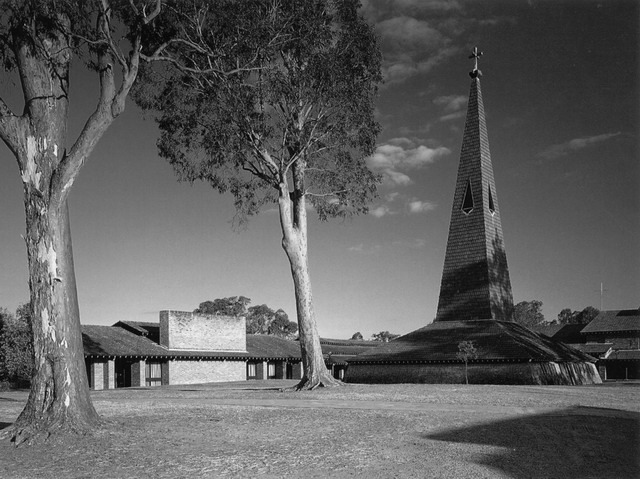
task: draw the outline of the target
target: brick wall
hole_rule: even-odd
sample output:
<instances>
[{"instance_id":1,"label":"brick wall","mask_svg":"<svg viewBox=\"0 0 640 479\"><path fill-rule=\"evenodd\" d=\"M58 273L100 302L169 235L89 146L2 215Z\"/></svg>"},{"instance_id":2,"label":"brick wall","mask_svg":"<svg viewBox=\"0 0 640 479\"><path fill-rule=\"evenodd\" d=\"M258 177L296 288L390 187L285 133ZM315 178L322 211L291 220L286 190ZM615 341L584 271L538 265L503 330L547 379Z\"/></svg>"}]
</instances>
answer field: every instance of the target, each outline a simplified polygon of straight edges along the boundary
<instances>
[{"instance_id":1,"label":"brick wall","mask_svg":"<svg viewBox=\"0 0 640 479\"><path fill-rule=\"evenodd\" d=\"M209 315L202 315L188 312L172 311L160 311L160 344L174 350L232 351L246 351L246 325L244 317L240 317Z\"/></svg>"},{"instance_id":2,"label":"brick wall","mask_svg":"<svg viewBox=\"0 0 640 479\"><path fill-rule=\"evenodd\" d=\"M235 381L241 381L246 379L246 365L245 361L219 360L171 360L169 364L168 372L169 384L192 384L212 382Z\"/></svg>"},{"instance_id":3,"label":"brick wall","mask_svg":"<svg viewBox=\"0 0 640 479\"><path fill-rule=\"evenodd\" d=\"M90 364L88 371L89 381L90 388L96 390L101 390L105 388L105 381L107 378L105 375L105 369L107 366L107 361L99 361L93 360Z\"/></svg>"}]
</instances>

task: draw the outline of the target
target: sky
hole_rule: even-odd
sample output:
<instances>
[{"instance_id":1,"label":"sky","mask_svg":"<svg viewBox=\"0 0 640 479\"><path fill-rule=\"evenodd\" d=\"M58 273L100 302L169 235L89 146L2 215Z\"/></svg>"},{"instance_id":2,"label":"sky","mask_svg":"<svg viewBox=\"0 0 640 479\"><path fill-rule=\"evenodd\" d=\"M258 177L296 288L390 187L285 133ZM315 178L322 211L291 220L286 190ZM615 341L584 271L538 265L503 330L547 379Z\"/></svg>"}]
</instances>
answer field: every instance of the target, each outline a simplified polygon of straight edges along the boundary
<instances>
[{"instance_id":1,"label":"sky","mask_svg":"<svg viewBox=\"0 0 640 479\"><path fill-rule=\"evenodd\" d=\"M315 309L321 337L350 338L357 330L367 337L384 329L402 335L430 323L435 317L464 124L472 61L467 58L475 45L484 53L479 62L484 105L514 301L541 300L546 320L554 320L562 308L630 309L640 307L640 255L639 54L640 8L635 0L516 1L364 0L362 12L380 36L384 77L376 108L382 130L370 166L384 178L368 215L322 223L312 218L309 225L309 257ZM232 230L233 200L203 184L178 183L170 165L156 155L157 126L130 102L124 114L115 121L81 171L69 198L75 264L82 324L110 325L120 320L157 321L160 309L191 311L205 300L242 295L295 317L295 302L289 266L282 247L278 218L273 209L262 211L242 232ZM22 185L16 161L4 145L0 145L0 306L13 310L29 298ZM69 139L75 136L97 101L97 77L74 69L71 79ZM0 94L18 113L23 107L14 80L2 72Z\"/></svg>"}]
</instances>

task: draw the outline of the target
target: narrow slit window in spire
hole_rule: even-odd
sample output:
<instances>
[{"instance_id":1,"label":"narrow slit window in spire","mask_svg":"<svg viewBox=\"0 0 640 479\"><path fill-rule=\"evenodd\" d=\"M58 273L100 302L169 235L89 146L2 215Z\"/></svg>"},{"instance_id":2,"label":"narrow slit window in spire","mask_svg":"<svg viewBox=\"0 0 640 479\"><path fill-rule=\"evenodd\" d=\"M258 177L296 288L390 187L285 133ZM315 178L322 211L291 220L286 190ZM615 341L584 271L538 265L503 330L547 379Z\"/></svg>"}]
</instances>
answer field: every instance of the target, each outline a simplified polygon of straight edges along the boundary
<instances>
[{"instance_id":1,"label":"narrow slit window in spire","mask_svg":"<svg viewBox=\"0 0 640 479\"><path fill-rule=\"evenodd\" d=\"M463 213L470 214L473 209L474 205L472 190L470 180L468 180L466 189L463 200L462 209Z\"/></svg>"},{"instance_id":2,"label":"narrow slit window in spire","mask_svg":"<svg viewBox=\"0 0 640 479\"><path fill-rule=\"evenodd\" d=\"M488 191L488 207L491 214L494 215L495 213L495 209L491 186L489 184Z\"/></svg>"}]
</instances>

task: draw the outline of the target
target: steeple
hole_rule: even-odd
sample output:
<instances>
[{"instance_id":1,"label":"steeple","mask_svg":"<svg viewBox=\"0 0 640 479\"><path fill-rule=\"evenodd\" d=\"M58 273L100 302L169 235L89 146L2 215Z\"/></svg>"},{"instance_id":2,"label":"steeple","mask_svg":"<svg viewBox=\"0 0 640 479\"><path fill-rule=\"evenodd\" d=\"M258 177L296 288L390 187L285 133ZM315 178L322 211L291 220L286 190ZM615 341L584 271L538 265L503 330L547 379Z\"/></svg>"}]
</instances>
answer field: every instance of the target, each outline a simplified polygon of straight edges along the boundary
<instances>
[{"instance_id":1,"label":"steeple","mask_svg":"<svg viewBox=\"0 0 640 479\"><path fill-rule=\"evenodd\" d=\"M491 160L480 81L481 72L478 68L478 58L483 54L475 48L470 57L475 61L474 69L470 72L471 82L466 120L452 210L436 321L462 321L478 319L490 319L510 321L513 310L513 300L504 244L498 201Z\"/></svg>"}]
</instances>

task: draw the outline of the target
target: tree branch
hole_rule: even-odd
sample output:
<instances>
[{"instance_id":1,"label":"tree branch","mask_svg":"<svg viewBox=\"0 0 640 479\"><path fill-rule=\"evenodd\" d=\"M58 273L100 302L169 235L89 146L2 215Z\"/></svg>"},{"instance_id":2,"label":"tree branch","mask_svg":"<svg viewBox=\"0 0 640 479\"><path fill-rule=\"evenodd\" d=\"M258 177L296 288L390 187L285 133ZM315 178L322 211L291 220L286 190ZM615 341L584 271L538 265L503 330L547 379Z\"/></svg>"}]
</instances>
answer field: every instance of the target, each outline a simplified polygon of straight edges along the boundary
<instances>
[{"instance_id":1,"label":"tree branch","mask_svg":"<svg viewBox=\"0 0 640 479\"><path fill-rule=\"evenodd\" d=\"M19 150L19 137L18 133L22 128L24 121L21 117L15 115L1 97L0 99L0 137L5 143L19 161L18 148Z\"/></svg>"}]
</instances>

